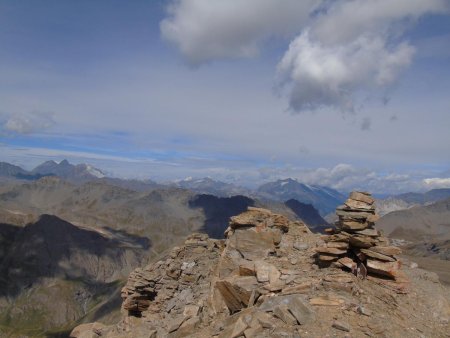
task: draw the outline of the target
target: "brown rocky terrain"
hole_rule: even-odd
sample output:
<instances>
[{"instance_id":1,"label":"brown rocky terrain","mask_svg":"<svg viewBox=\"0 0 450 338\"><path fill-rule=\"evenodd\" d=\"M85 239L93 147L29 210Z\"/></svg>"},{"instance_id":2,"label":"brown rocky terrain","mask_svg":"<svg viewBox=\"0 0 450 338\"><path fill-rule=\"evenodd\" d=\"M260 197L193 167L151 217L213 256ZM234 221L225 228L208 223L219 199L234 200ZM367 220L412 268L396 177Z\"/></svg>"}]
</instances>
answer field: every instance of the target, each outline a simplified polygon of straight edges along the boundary
<instances>
[{"instance_id":1,"label":"brown rocky terrain","mask_svg":"<svg viewBox=\"0 0 450 338\"><path fill-rule=\"evenodd\" d=\"M265 209L249 207L247 211L231 219L225 240L210 239L204 234L191 234L182 245L173 248L153 263L133 271L122 291L122 318L117 324L106 326L100 323L83 324L72 331L71 338L106 337L315 337L448 337L450 330L450 295L448 289L441 285L436 274L404 264L399 269L404 277L401 283L390 276L384 276L374 269L360 274L342 264L319 264L318 249L326 245L329 236L314 235L302 222L294 221ZM353 249L349 247L344 256L355 255ZM395 247L392 252L384 254L395 257Z\"/></svg>"}]
</instances>

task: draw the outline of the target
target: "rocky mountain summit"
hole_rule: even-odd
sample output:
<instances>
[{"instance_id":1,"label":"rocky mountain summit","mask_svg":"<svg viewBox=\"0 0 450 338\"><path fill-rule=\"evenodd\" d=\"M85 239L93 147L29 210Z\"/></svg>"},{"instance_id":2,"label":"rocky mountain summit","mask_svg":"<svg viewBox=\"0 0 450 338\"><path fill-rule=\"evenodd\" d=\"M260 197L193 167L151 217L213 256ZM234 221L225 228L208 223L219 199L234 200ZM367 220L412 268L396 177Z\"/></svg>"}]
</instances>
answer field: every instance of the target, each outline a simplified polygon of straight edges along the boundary
<instances>
[{"instance_id":1,"label":"rocky mountain summit","mask_svg":"<svg viewBox=\"0 0 450 338\"><path fill-rule=\"evenodd\" d=\"M409 281L409 288L398 289L384 282L386 277L375 273L371 278L336 264L316 265L319 255L318 248L323 247L330 235L314 235L304 223L290 219L265 209L250 207L244 213L231 218L225 240L211 239L205 234L191 234L183 244L170 250L154 263L133 271L122 291L122 319L118 324L107 326L100 323L81 324L70 333L73 338L125 337L308 337L447 337L450 330L450 307L448 290L443 287L435 274L403 264L401 270Z\"/></svg>"}]
</instances>

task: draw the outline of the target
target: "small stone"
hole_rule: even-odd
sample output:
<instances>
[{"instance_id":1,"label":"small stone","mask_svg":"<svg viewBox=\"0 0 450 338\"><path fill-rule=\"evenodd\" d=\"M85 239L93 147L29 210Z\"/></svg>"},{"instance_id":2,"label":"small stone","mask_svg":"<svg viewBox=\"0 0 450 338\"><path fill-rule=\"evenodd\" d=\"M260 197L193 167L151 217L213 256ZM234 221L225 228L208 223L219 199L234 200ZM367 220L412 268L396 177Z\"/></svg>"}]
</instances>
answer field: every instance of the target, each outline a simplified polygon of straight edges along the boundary
<instances>
[{"instance_id":1,"label":"small stone","mask_svg":"<svg viewBox=\"0 0 450 338\"><path fill-rule=\"evenodd\" d=\"M258 325L254 327L251 327L245 330L244 333L245 338L256 338L260 337L262 330L263 329L261 325Z\"/></svg>"},{"instance_id":2,"label":"small stone","mask_svg":"<svg viewBox=\"0 0 450 338\"><path fill-rule=\"evenodd\" d=\"M311 289L311 284L310 282L306 282L304 283L290 287L289 287L282 289L282 294L287 295L289 294L306 293Z\"/></svg>"},{"instance_id":3,"label":"small stone","mask_svg":"<svg viewBox=\"0 0 450 338\"><path fill-rule=\"evenodd\" d=\"M168 332L170 333L175 331L178 330L183 323L186 319L186 317L180 316L180 317L173 319L173 320L169 327Z\"/></svg>"},{"instance_id":4,"label":"small stone","mask_svg":"<svg viewBox=\"0 0 450 338\"><path fill-rule=\"evenodd\" d=\"M365 307L360 305L357 309L357 313L367 316L371 316L372 312L368 309Z\"/></svg>"},{"instance_id":5,"label":"small stone","mask_svg":"<svg viewBox=\"0 0 450 338\"><path fill-rule=\"evenodd\" d=\"M288 325L293 325L297 324L297 321L291 313L290 313L288 308L287 305L278 305L280 306L276 306L273 311L274 315L280 319L285 323Z\"/></svg>"},{"instance_id":6,"label":"small stone","mask_svg":"<svg viewBox=\"0 0 450 338\"><path fill-rule=\"evenodd\" d=\"M239 267L239 275L242 276L255 276L256 272L255 271L255 265L252 261L251 263L241 264Z\"/></svg>"},{"instance_id":7,"label":"small stone","mask_svg":"<svg viewBox=\"0 0 450 338\"><path fill-rule=\"evenodd\" d=\"M234 325L234 327L231 335L230 338L233 338L241 336L248 327L248 324L244 321L242 317L240 317L236 322Z\"/></svg>"},{"instance_id":8,"label":"small stone","mask_svg":"<svg viewBox=\"0 0 450 338\"><path fill-rule=\"evenodd\" d=\"M315 297L310 299L309 301L311 305L324 306L339 306L345 303L345 301L343 299L335 297L330 296L326 297L327 296L324 296L320 297Z\"/></svg>"},{"instance_id":9,"label":"small stone","mask_svg":"<svg viewBox=\"0 0 450 338\"><path fill-rule=\"evenodd\" d=\"M184 309L183 314L186 317L194 317L198 315L200 308L199 306L195 305L186 305Z\"/></svg>"},{"instance_id":10,"label":"small stone","mask_svg":"<svg viewBox=\"0 0 450 338\"><path fill-rule=\"evenodd\" d=\"M333 322L332 327L342 331L348 332L350 331L350 327L349 324L341 321L337 321L337 320Z\"/></svg>"},{"instance_id":11,"label":"small stone","mask_svg":"<svg viewBox=\"0 0 450 338\"><path fill-rule=\"evenodd\" d=\"M309 248L308 244L299 242L295 242L293 245L293 249L294 248L300 251L307 250Z\"/></svg>"}]
</instances>

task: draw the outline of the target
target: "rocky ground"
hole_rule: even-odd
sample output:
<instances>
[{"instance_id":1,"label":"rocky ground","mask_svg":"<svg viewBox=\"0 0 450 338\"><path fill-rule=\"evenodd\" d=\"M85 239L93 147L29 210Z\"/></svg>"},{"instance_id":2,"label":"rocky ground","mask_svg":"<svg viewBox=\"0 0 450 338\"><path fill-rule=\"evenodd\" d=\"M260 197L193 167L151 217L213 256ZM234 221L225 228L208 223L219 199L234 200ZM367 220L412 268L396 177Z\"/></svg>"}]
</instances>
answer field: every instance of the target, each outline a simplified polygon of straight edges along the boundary
<instances>
[{"instance_id":1,"label":"rocky ground","mask_svg":"<svg viewBox=\"0 0 450 338\"><path fill-rule=\"evenodd\" d=\"M401 283L392 279L369 273L356 275L350 270L335 263L325 267L319 267L317 249L326 245L326 237L314 234L301 222L295 222L264 209L251 208L246 212L232 218L224 240L213 240L202 234L194 234L188 237L183 246L175 247L157 262L134 271L122 291L122 319L118 324L107 326L100 323L83 324L72 331L71 338L101 337L256 337L450 337L450 294L448 289L441 285L436 274L419 269L413 264L403 264L401 268L403 278Z\"/></svg>"}]
</instances>

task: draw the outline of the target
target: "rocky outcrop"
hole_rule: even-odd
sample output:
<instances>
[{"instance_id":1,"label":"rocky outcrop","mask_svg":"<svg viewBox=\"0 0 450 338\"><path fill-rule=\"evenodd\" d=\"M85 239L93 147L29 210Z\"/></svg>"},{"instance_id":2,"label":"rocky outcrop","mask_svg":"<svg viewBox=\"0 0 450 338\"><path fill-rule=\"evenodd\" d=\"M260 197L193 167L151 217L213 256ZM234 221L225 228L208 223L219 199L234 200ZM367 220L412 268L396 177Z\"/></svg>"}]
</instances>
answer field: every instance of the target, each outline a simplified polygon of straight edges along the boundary
<instances>
[{"instance_id":1,"label":"rocky outcrop","mask_svg":"<svg viewBox=\"0 0 450 338\"><path fill-rule=\"evenodd\" d=\"M375 278L360 279L350 272L344 271L335 264L322 268L315 264L317 251L324 243L320 236L312 233L303 223L293 221L264 209L250 208L245 212L232 218L226 231L226 240L213 240L202 234L193 234L180 246L175 248L157 262L142 269L137 269L131 274L127 284L122 290L123 306L123 319L117 325L101 328L72 331L72 337L200 337L234 338L239 337L296 337L355 336L400 337L445 336L449 328L450 310L448 298L435 276L422 270L405 268L416 288L416 292L402 293ZM350 249L340 244L328 248L336 253ZM384 245L376 254L390 256L391 252ZM370 269L380 269L375 265ZM414 313L410 308L414 303ZM344 262L350 257L343 257Z\"/></svg>"},{"instance_id":2,"label":"rocky outcrop","mask_svg":"<svg viewBox=\"0 0 450 338\"><path fill-rule=\"evenodd\" d=\"M369 193L363 192L352 192L344 205L337 208L336 213L339 219L336 223L336 228L329 229L330 235L324 236L323 239L325 243L316 249L319 265L323 266L332 264L335 266L350 270L359 277L366 278L368 273L393 279L404 284L406 280L400 270L400 262L395 255L399 255L401 251L398 247L390 246L389 241L386 237L382 236L381 232L374 228L375 223L379 218L375 211L374 200Z\"/></svg>"}]
</instances>

